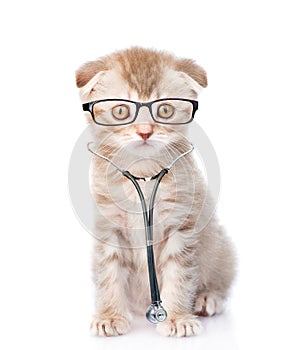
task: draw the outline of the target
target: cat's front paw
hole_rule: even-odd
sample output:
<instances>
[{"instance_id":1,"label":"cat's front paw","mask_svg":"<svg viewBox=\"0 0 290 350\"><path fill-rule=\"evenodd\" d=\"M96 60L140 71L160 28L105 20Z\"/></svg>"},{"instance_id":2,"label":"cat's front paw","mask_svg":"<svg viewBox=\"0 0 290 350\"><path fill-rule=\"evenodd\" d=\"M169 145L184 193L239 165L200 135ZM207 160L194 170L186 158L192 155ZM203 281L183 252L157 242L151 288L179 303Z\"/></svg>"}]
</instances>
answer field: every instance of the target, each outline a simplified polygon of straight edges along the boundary
<instances>
[{"instance_id":1,"label":"cat's front paw","mask_svg":"<svg viewBox=\"0 0 290 350\"><path fill-rule=\"evenodd\" d=\"M127 318L126 318L122 316L116 316L108 318L102 318L101 316L97 315L95 315L91 323L91 334L95 336L105 336L107 337L112 336L116 336L124 334L128 332L130 328L130 324Z\"/></svg>"},{"instance_id":2,"label":"cat's front paw","mask_svg":"<svg viewBox=\"0 0 290 350\"><path fill-rule=\"evenodd\" d=\"M173 318L170 318L163 322L158 324L157 326L157 330L160 334L164 336L181 337L186 337L190 336L197 335L201 332L202 328L201 324L197 318L196 316L190 315L184 315L186 316L181 316Z\"/></svg>"}]
</instances>

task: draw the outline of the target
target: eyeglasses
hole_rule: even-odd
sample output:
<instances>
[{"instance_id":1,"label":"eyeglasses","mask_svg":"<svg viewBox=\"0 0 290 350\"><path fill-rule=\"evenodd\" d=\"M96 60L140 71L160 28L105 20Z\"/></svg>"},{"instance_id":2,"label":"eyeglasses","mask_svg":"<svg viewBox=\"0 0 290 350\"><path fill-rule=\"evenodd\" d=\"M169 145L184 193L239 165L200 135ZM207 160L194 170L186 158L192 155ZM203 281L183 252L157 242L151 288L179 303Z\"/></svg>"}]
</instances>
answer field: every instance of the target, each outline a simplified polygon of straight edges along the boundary
<instances>
[{"instance_id":1,"label":"eyeglasses","mask_svg":"<svg viewBox=\"0 0 290 350\"><path fill-rule=\"evenodd\" d=\"M117 126L130 124L134 122L138 115L140 108L147 107L154 122L162 124L177 125L190 123L193 119L194 115L198 108L198 101L194 100L179 98L166 98L148 102L137 102L124 99L106 99L89 102L82 105L84 111L90 112L95 123L100 125L109 126Z\"/></svg>"}]
</instances>

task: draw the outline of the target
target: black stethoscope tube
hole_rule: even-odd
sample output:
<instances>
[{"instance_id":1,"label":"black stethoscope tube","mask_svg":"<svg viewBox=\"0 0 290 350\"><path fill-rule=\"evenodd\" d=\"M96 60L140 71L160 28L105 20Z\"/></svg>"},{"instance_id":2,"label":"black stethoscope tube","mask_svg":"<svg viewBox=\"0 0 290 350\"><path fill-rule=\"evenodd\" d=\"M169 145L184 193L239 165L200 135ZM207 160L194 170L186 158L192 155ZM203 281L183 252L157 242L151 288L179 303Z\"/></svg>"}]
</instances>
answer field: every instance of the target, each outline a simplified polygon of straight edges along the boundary
<instances>
[{"instance_id":1,"label":"black stethoscope tube","mask_svg":"<svg viewBox=\"0 0 290 350\"><path fill-rule=\"evenodd\" d=\"M168 169L163 169L159 174L155 176L156 180L152 192L149 205L149 212L148 212L144 196L142 191L135 177L128 171L124 171L123 175L132 181L138 193L140 200L143 214L145 231L146 235L147 255L148 269L150 286L151 296L152 303L161 303L156 273L154 256L153 243L153 212L156 195L159 185L164 175L168 173Z\"/></svg>"}]
</instances>

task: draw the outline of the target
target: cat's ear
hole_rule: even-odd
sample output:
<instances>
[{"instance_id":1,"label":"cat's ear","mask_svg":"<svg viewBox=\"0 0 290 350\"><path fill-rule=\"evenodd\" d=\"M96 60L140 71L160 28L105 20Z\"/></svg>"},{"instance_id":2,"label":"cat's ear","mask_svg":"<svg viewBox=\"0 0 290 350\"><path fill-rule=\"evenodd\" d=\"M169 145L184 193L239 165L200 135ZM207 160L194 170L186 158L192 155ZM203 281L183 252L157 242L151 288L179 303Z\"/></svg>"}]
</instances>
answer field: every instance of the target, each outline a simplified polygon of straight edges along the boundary
<instances>
[{"instance_id":1,"label":"cat's ear","mask_svg":"<svg viewBox=\"0 0 290 350\"><path fill-rule=\"evenodd\" d=\"M97 74L105 70L106 70L106 66L102 60L97 60L99 61L94 61L88 62L81 66L76 72L76 83L78 88L82 88L84 86Z\"/></svg>"},{"instance_id":2,"label":"cat's ear","mask_svg":"<svg viewBox=\"0 0 290 350\"><path fill-rule=\"evenodd\" d=\"M203 88L207 87L208 83L207 79L207 75L204 69L198 65L192 60L188 59L181 59L176 62L176 66L175 69L182 72L186 74L196 82Z\"/></svg>"}]
</instances>

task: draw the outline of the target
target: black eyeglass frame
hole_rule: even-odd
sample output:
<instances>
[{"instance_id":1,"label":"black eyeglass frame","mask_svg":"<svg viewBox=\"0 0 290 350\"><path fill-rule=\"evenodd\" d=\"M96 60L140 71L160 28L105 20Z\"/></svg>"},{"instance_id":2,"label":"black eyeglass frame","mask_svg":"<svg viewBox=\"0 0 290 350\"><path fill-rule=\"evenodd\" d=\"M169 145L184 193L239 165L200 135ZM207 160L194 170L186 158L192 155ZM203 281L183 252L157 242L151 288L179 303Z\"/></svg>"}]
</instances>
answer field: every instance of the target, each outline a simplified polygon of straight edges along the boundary
<instances>
[{"instance_id":1,"label":"black eyeglass frame","mask_svg":"<svg viewBox=\"0 0 290 350\"><path fill-rule=\"evenodd\" d=\"M125 99L119 99L107 99L97 100L82 104L83 110L90 112L94 122L99 125L106 126L118 126L131 124L135 122L139 113L140 108L144 106L148 107L151 116L154 122L159 124L172 125L181 125L191 123L194 118L195 113L198 109L198 101L189 99L181 98L164 98L148 102L138 102ZM101 123L97 122L94 116L93 108L95 104L103 102L108 102L110 101L121 101L133 103L135 104L136 108L135 116L132 121L122 123L110 124ZM152 110L152 104L158 102L167 101L171 101L176 100L190 102L193 108L191 118L186 122L171 123L158 121L154 118Z\"/></svg>"}]
</instances>

